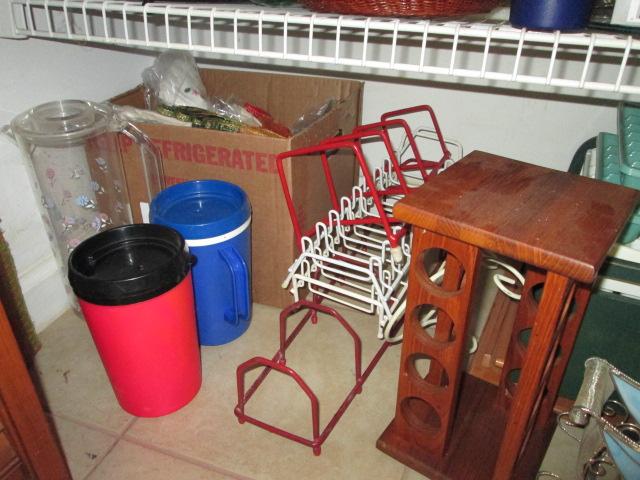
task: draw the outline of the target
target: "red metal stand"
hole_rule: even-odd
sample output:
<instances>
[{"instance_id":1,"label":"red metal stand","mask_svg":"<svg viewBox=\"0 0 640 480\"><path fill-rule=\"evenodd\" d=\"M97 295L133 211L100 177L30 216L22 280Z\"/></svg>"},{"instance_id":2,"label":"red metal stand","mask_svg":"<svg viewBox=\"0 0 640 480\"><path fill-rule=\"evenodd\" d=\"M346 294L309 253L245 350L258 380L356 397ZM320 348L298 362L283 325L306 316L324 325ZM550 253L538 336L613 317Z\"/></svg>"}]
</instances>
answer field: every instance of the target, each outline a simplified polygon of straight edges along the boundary
<instances>
[{"instance_id":1,"label":"red metal stand","mask_svg":"<svg viewBox=\"0 0 640 480\"><path fill-rule=\"evenodd\" d=\"M409 188L400 173L400 166L388 137L388 133L384 130L374 131L365 130L352 134L328 139L318 145L294 150L282 153L277 156L276 163L287 205L292 222L295 235L300 245L303 236L314 236L315 226L303 233L296 209L287 181L283 163L285 159L307 157L314 155L319 155L322 162L327 187L333 210L340 211L340 204L330 167L328 157L340 149L351 150L355 156L364 179L365 189L362 193L373 200L377 211L377 216L371 216L343 221L343 225L373 224L382 225L393 248L397 247L399 238L406 233L405 229L396 233L392 232L391 225L398 222L389 215L384 207L383 198L387 196L400 194L407 195ZM387 150L394 170L398 173L399 187L392 189L387 188L377 189L374 176L371 172L362 149L361 140L377 137L382 140ZM320 221L329 224L328 217Z\"/></svg>"},{"instance_id":2,"label":"red metal stand","mask_svg":"<svg viewBox=\"0 0 640 480\"><path fill-rule=\"evenodd\" d=\"M450 156L432 110L427 105L386 113L380 122L359 127L353 133L327 139L317 145L285 152L277 156L276 162L287 206L301 253L299 261L316 262L303 276L308 283L302 286L312 293L312 301L299 300L283 310L280 315L280 346L273 358L255 357L239 365L237 369L238 402L234 411L240 423L248 422L269 431L312 448L315 455L320 455L321 446L354 399L390 344L384 340L363 372L361 339L347 321L334 309L320 304L325 297L355 308L330 296L325 290L338 290L336 284L347 279L363 282L370 278L362 272L369 267L377 280L384 280L388 289L380 293L382 307L402 305L403 281L408 269L408 230L391 214L391 205L398 199L411 191L403 172L420 171L424 181L436 173ZM355 379L353 386L336 412L321 432L318 398L314 391L286 361L286 350L308 322L317 323L319 312L337 320L353 339L354 347ZM245 414L245 406L273 369L292 378L309 399L311 406L312 438L308 439ZM332 210L312 228L304 231L289 188L283 161L321 161ZM394 117L423 111L430 114L442 152L442 158L436 162L423 160L406 120ZM334 155L342 150L352 152L359 166L363 180L359 186L353 188L351 198L339 197L330 166ZM363 144L374 141L383 142L388 157L382 167L372 172L363 151ZM401 127L406 135L414 158L401 163L394 150L389 134L389 129ZM345 237L338 236L348 232L360 233L358 229L369 232L372 236L369 240L347 238L359 246L360 250L345 244ZM290 316L303 310L307 312L287 336L287 321ZM260 367L264 369L249 387L245 390L245 376L247 372ZM324 274L326 282L314 290L309 285ZM325 263L312 258L319 255L324 259L330 256L333 261ZM305 249L305 242L318 241L316 247ZM362 294L363 301L373 301ZM396 310L397 316L402 316L402 310ZM371 261L374 255L379 262Z\"/></svg>"},{"instance_id":3,"label":"red metal stand","mask_svg":"<svg viewBox=\"0 0 640 480\"><path fill-rule=\"evenodd\" d=\"M412 135L408 133L407 138L410 144L414 158L402 162L401 167L402 172L420 171L423 181L427 181L429 177L436 175L439 170L444 167L445 162L452 157L446 146L445 141L433 110L429 105L421 105L384 113L381 117L382 123L387 122L387 128L394 125L390 119L426 111L432 124L442 151L442 156L439 161L431 161L422 158ZM410 130L403 119L405 131Z\"/></svg>"},{"instance_id":4,"label":"red metal stand","mask_svg":"<svg viewBox=\"0 0 640 480\"><path fill-rule=\"evenodd\" d=\"M301 300L282 310L280 317L280 348L271 360L263 357L255 357L241 364L237 369L238 403L234 411L240 423L248 422L274 433L312 448L314 455L320 455L322 445L357 394L361 393L364 383L390 344L384 341L363 373L362 371L362 350L360 338L347 321L334 309L312 302ZM320 433L319 416L319 402L317 396L295 370L287 366L285 354L287 348L310 320L315 324L318 319L318 311L336 319L345 329L353 339L354 343L355 377L354 385L332 418ZM293 378L298 385L308 397L311 403L313 440L307 439L267 423L245 414L245 406L260 385L272 370L276 370ZM286 336L286 324L289 317L303 309L308 310L289 336ZM266 367L246 392L244 379L247 372L258 367Z\"/></svg>"}]
</instances>

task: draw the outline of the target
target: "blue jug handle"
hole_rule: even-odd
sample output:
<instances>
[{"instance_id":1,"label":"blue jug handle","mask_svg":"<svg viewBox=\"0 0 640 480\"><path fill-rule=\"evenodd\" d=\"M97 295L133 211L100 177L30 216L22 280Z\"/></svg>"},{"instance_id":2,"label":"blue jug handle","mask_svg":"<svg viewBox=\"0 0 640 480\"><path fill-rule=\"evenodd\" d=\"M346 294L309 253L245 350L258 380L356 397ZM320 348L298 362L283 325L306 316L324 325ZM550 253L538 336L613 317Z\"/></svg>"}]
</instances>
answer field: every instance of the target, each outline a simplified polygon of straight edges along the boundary
<instances>
[{"instance_id":1,"label":"blue jug handle","mask_svg":"<svg viewBox=\"0 0 640 480\"><path fill-rule=\"evenodd\" d=\"M250 302L250 290L249 271L246 263L243 257L232 247L219 249L220 255L225 262L231 274L234 300L234 313L231 317L225 312L225 320L235 326L249 317L251 305Z\"/></svg>"}]
</instances>

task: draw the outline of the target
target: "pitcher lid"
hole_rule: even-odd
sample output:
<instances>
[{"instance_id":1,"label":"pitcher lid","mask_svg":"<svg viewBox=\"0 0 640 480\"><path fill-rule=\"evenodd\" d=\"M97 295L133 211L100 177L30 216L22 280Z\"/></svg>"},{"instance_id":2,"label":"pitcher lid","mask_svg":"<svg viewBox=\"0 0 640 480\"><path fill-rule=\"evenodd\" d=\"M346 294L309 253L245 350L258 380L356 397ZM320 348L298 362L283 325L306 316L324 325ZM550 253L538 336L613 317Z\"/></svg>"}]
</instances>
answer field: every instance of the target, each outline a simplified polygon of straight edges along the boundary
<instances>
[{"instance_id":1,"label":"pitcher lid","mask_svg":"<svg viewBox=\"0 0 640 480\"><path fill-rule=\"evenodd\" d=\"M251 208L249 200L245 192L237 185L219 180L193 180L174 185L162 191L153 199L150 209L150 216L151 222L169 226L177 230L188 240L211 238L226 234L244 225L251 216Z\"/></svg>"},{"instance_id":2,"label":"pitcher lid","mask_svg":"<svg viewBox=\"0 0 640 480\"><path fill-rule=\"evenodd\" d=\"M68 278L74 293L81 299L90 303L101 305L125 305L149 300L170 290L180 283L190 272L192 260L184 239L176 230L165 226L149 224L130 224L103 231L85 240L71 252L68 263Z\"/></svg>"},{"instance_id":3,"label":"pitcher lid","mask_svg":"<svg viewBox=\"0 0 640 480\"><path fill-rule=\"evenodd\" d=\"M15 135L35 145L52 147L61 146L66 146L84 142L88 138L102 132L106 131L113 116L113 112L109 104L100 104L83 100L61 100L42 104L32 108L15 117L10 124Z\"/></svg>"}]
</instances>

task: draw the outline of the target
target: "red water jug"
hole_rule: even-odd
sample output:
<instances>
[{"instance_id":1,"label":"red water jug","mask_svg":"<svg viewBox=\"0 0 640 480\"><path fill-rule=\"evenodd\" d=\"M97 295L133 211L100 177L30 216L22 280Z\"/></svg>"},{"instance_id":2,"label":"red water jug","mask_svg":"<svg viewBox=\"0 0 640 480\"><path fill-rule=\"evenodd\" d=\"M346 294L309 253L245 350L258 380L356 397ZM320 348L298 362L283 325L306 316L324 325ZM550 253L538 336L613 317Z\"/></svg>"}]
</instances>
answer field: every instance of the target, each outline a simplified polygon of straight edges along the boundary
<instances>
[{"instance_id":1,"label":"red water jug","mask_svg":"<svg viewBox=\"0 0 640 480\"><path fill-rule=\"evenodd\" d=\"M191 257L181 235L173 229L158 225L141 224L123 226L105 231L82 242L72 253L69 259L69 278L116 396L123 409L136 416L155 417L170 413L189 403L199 390L201 383L201 370L199 344L197 334L191 273Z\"/></svg>"}]
</instances>

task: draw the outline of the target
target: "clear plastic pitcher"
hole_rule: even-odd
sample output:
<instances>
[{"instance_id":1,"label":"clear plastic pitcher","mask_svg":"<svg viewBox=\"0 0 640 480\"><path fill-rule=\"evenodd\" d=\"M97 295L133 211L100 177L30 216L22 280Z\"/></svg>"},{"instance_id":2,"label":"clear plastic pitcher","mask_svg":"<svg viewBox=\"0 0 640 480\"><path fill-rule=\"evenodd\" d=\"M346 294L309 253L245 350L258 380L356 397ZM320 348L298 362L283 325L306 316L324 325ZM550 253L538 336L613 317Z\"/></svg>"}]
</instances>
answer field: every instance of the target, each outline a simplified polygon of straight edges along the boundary
<instances>
[{"instance_id":1,"label":"clear plastic pitcher","mask_svg":"<svg viewBox=\"0 0 640 480\"><path fill-rule=\"evenodd\" d=\"M120 118L109 105L79 100L64 100L39 105L17 116L11 123L11 131L24 155L32 164L39 188L43 207L46 212L45 219L57 245L60 258L65 268L69 254L81 241L107 228L132 223L133 219L126 181L145 182L149 202L165 186L160 154L146 136L132 124ZM132 145L140 150L138 165L123 164L123 149L130 149Z\"/></svg>"}]
</instances>

